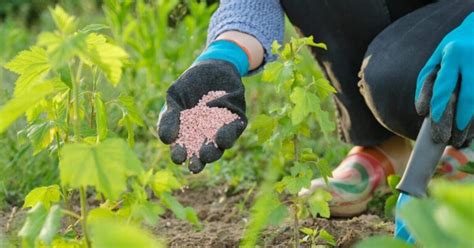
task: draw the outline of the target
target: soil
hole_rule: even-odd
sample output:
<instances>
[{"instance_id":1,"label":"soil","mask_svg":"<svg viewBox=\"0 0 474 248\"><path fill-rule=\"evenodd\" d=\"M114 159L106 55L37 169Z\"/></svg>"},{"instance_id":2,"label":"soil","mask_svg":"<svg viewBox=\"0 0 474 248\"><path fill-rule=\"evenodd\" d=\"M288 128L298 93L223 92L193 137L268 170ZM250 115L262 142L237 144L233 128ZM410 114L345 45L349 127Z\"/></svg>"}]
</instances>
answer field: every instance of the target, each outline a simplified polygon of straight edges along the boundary
<instances>
[{"instance_id":1,"label":"soil","mask_svg":"<svg viewBox=\"0 0 474 248\"><path fill-rule=\"evenodd\" d=\"M23 222L25 218L25 212L14 207L5 211L0 210L0 247L9 247L4 243L7 235L11 242L15 242L15 241L19 242L17 236L13 233L17 233Z\"/></svg>"},{"instance_id":2,"label":"soil","mask_svg":"<svg viewBox=\"0 0 474 248\"><path fill-rule=\"evenodd\" d=\"M166 239L170 247L237 247L248 219L248 210L251 206L250 202L242 203L246 192L241 192L230 196L223 190L194 189L181 192L176 195L180 202L187 206L195 208L203 224L203 229L198 231L185 221L178 220L170 214L164 215L159 225L154 229L154 233ZM337 247L353 247L355 243L369 236L386 234L390 236L393 232L393 222L383 220L379 215L365 214L354 218L308 219L300 222L301 227L318 228L323 228L333 235L336 240ZM293 240L292 223L287 222L277 227L271 227L264 232L260 243L261 247L293 247ZM309 243L303 243L301 247L311 247ZM238 206L244 206L241 211Z\"/></svg>"},{"instance_id":3,"label":"soil","mask_svg":"<svg viewBox=\"0 0 474 248\"><path fill-rule=\"evenodd\" d=\"M163 215L158 224L153 230L156 235L165 239L170 247L237 247L239 243L248 219L248 213L251 206L252 197L244 202L245 196L247 192L243 191L232 194L224 187L217 187L211 190L204 188L183 190L175 194L178 199L183 205L192 207L196 210L203 225L203 229L199 231L185 221L178 220L169 212ZM352 247L359 241L369 236L385 234L389 235L393 234L393 222L383 219L372 212L353 218L309 219L300 221L301 227L324 229L334 236L338 248ZM292 223L287 222L277 227L271 227L264 232L259 243L260 247L293 247L293 234ZM0 244L3 237L16 238L14 234L20 229L25 217L25 210L17 210L12 219L12 209L4 211L0 211ZM302 243L301 247L311 247L310 243Z\"/></svg>"}]
</instances>

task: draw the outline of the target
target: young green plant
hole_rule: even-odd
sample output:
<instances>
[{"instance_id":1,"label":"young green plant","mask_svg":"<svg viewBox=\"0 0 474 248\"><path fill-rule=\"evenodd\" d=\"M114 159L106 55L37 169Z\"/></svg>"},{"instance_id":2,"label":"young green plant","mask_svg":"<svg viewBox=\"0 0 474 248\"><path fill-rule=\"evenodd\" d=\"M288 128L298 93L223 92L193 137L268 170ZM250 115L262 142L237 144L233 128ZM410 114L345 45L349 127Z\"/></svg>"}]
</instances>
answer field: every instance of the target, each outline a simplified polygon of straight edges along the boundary
<instances>
[{"instance_id":1,"label":"young green plant","mask_svg":"<svg viewBox=\"0 0 474 248\"><path fill-rule=\"evenodd\" d=\"M260 194L265 195L256 202L253 208L254 219L250 223L243 240L244 246L252 246L256 243L259 231L269 224L276 224L284 219L288 213L292 212L294 239L295 247L299 247L300 219L305 218L310 214L314 217L321 216L326 218L330 216L328 202L332 196L323 190L317 190L310 197L301 197L297 194L303 188L308 188L317 171L326 180L331 175L331 171L326 160L314 152L308 141L315 139L316 135L326 135L333 131L335 126L329 117L329 113L322 109L322 101L336 91L321 74L305 74L301 68L303 59L301 53L306 46L316 47L326 49L324 44L314 42L312 37L298 39L293 38L283 46L274 41L271 51L278 56L278 60L267 65L262 76L263 81L274 83L276 97L283 103L270 107L269 113L260 115L251 121L250 130L257 133L259 142L265 150L270 151L273 157L269 163L267 170L269 174L261 189ZM291 211L286 208L288 204Z\"/></svg>"}]
</instances>

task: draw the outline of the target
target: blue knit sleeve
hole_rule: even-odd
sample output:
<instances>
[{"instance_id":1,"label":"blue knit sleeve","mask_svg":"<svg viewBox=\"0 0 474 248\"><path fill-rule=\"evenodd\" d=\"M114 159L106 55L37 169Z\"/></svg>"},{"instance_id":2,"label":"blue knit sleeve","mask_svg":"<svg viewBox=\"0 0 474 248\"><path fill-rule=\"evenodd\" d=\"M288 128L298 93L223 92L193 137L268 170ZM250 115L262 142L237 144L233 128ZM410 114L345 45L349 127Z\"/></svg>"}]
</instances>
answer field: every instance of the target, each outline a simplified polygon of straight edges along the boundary
<instances>
[{"instance_id":1,"label":"blue knit sleeve","mask_svg":"<svg viewBox=\"0 0 474 248\"><path fill-rule=\"evenodd\" d=\"M208 44L216 39L216 37L224 32L233 30L249 34L255 37L263 46L265 53L265 59L261 66L252 72L260 70L267 62L273 61L275 57L271 52L271 45L274 40L282 43L284 32L284 13L279 0L221 0L218 8L211 18L208 33Z\"/></svg>"}]
</instances>

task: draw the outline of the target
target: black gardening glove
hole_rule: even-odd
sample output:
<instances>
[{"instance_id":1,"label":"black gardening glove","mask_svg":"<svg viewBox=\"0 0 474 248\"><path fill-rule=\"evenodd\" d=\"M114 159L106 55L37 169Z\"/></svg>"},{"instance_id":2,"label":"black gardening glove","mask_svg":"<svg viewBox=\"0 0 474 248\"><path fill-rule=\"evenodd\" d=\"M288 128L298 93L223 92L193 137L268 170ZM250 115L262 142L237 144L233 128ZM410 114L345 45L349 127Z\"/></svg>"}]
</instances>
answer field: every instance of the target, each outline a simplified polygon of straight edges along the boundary
<instances>
[{"instance_id":1,"label":"black gardening glove","mask_svg":"<svg viewBox=\"0 0 474 248\"><path fill-rule=\"evenodd\" d=\"M245 115L245 104L244 87L239 74L234 65L228 62L217 60L207 60L195 64L181 75L172 85L167 91L166 106L166 110L160 117L158 124L158 133L161 141L167 144L173 144L171 148L171 158L174 163L181 164L187 160L190 159L189 170L194 173L198 173L203 170L205 164L218 160L222 155L225 149L232 147L236 140L242 133L247 125L247 119ZM221 107L226 108L233 113L238 115L239 119L225 125L217 131L215 142L217 146L216 148L212 143L202 145L199 152L199 159L197 156L187 157L186 149L180 145L174 144L178 136L180 123L180 111L195 107L200 99L210 91L225 91L227 94L208 103L208 107Z\"/></svg>"}]
</instances>

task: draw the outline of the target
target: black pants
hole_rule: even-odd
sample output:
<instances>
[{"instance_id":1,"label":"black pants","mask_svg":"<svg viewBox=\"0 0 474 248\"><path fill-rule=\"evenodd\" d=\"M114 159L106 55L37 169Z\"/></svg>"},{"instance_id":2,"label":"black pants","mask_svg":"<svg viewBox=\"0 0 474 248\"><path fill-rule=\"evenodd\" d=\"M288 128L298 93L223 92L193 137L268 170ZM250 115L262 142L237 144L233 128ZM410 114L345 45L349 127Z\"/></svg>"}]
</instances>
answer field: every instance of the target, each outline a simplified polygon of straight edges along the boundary
<instances>
[{"instance_id":1,"label":"black pants","mask_svg":"<svg viewBox=\"0 0 474 248\"><path fill-rule=\"evenodd\" d=\"M424 65L443 37L462 22L466 16L474 10L474 0L448 0L444 1L426 0L281 0L282 5L291 22L306 36L313 35L318 42L326 42L329 50L313 49L313 53L327 77L338 92L335 97L338 114L338 127L341 140L357 145L369 146L379 144L395 134L409 138L415 139L422 122L422 117L417 115L414 106L414 95L418 73Z\"/></svg>"}]
</instances>

